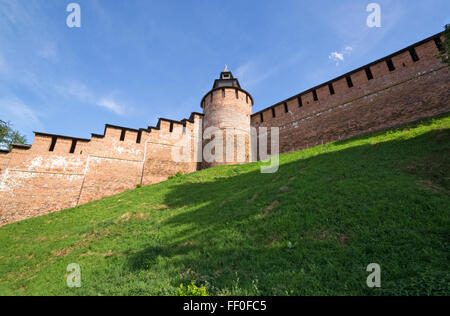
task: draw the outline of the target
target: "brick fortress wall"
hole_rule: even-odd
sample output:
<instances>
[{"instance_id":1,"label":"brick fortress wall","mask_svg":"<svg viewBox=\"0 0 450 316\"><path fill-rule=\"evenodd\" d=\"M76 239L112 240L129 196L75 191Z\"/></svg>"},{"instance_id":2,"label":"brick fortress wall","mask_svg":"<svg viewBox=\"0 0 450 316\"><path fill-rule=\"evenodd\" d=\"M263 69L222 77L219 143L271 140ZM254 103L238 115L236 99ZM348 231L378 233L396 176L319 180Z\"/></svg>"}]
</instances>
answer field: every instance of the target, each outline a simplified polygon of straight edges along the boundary
<instances>
[{"instance_id":1,"label":"brick fortress wall","mask_svg":"<svg viewBox=\"0 0 450 316\"><path fill-rule=\"evenodd\" d=\"M87 202L135 188L137 184L146 185L159 182L180 171L187 173L197 171L201 166L202 132L205 126L218 123L221 116L229 120L227 108L212 117L206 117L207 109L204 115L194 112L189 120L175 121L161 118L157 126L139 130L107 125L103 135L93 134L91 139L81 139L49 134L37 133L32 146L14 146L11 152L0 151L0 225L79 205ZM450 69L437 58L441 33L403 50L274 105L250 116L251 125L255 127L280 127L280 153L297 150L328 142L373 132L445 113L450 111ZM211 105L224 104L235 99L242 104L242 125L232 122L231 127L238 128L245 123L245 116L251 115L251 106L246 94L227 88L211 92L212 98L205 98ZM174 162L171 155L172 149L189 143L190 162Z\"/></svg>"},{"instance_id":2,"label":"brick fortress wall","mask_svg":"<svg viewBox=\"0 0 450 316\"><path fill-rule=\"evenodd\" d=\"M450 111L450 91L449 87L450 77L449 67L444 65L438 57L442 34L438 34L389 56L283 101L252 115L252 127L280 127L280 152L284 153L302 149L333 141L340 140L389 128L442 114Z\"/></svg>"},{"instance_id":3,"label":"brick fortress wall","mask_svg":"<svg viewBox=\"0 0 450 316\"><path fill-rule=\"evenodd\" d=\"M139 184L146 185L159 182L180 171L187 173L197 170L199 131L201 131L203 114L193 113L189 119L178 122L165 119L161 119L156 127L137 130L110 125L106 125L104 135L93 134L91 139L81 139L49 134L37 133L32 146L14 146L11 152L0 151L0 225L72 207L134 188ZM172 150L174 146L190 148L189 154L191 162L174 162L172 158ZM186 147L186 142L190 142L190 146Z\"/></svg>"}]
</instances>

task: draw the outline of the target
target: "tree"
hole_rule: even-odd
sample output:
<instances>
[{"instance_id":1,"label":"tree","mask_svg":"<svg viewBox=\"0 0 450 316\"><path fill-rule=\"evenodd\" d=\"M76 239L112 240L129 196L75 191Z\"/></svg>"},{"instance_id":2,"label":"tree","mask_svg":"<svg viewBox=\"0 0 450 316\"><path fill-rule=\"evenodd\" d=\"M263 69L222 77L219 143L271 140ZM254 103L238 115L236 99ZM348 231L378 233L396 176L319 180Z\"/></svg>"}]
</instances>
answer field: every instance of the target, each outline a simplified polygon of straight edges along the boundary
<instances>
[{"instance_id":1,"label":"tree","mask_svg":"<svg viewBox=\"0 0 450 316\"><path fill-rule=\"evenodd\" d=\"M0 149L7 149L11 150L12 146L12 144L25 144L27 141L26 137L23 135L18 131L13 129L11 123L0 120Z\"/></svg>"},{"instance_id":2,"label":"tree","mask_svg":"<svg viewBox=\"0 0 450 316\"><path fill-rule=\"evenodd\" d=\"M443 34L444 40L444 41L442 44L441 54L439 55L443 62L449 65L450 65L450 24L448 24L445 26L445 30Z\"/></svg>"}]
</instances>

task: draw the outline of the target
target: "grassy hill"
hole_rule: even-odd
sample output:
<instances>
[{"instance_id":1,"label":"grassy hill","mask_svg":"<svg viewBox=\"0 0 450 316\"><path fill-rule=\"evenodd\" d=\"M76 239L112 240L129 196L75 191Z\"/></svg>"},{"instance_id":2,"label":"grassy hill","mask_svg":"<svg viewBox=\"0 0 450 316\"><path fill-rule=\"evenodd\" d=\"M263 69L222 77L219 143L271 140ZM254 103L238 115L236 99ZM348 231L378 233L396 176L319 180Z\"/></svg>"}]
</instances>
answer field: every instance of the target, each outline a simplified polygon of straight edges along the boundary
<instances>
[{"instance_id":1,"label":"grassy hill","mask_svg":"<svg viewBox=\"0 0 450 316\"><path fill-rule=\"evenodd\" d=\"M0 295L173 295L180 284L195 281L197 285L205 284L210 295L355 295L450 294L449 244L450 238L450 117L446 116L399 129L344 141L336 142L281 156L279 173L261 175L258 163L236 166L223 166L172 179L163 183L137 189L71 209L0 227ZM366 267L371 263L381 264L382 288L372 290L366 286ZM81 266L82 287L70 289L66 285L66 266L74 262Z\"/></svg>"}]
</instances>

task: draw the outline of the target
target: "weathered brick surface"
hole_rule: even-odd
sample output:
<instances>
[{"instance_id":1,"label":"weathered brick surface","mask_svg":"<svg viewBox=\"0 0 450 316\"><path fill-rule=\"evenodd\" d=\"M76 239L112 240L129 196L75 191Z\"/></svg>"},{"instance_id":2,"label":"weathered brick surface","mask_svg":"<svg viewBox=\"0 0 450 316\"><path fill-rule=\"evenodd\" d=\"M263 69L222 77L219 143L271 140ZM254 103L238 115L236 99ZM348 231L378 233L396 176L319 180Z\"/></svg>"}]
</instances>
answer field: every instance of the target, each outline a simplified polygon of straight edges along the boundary
<instances>
[{"instance_id":1,"label":"weathered brick surface","mask_svg":"<svg viewBox=\"0 0 450 316\"><path fill-rule=\"evenodd\" d=\"M204 161L203 165L205 169L216 165L241 163L251 161L250 136L250 132L251 125L250 118L253 106L251 97L246 93L240 90L233 88L221 88L223 89L214 90L210 92L205 96L203 104L204 117L203 122L203 128L205 132L209 128L215 128L220 129L223 144L222 157L218 157L219 161L208 162ZM204 145L205 146L212 140L205 140ZM216 151L212 150L215 155ZM214 136L210 139L214 140Z\"/></svg>"},{"instance_id":2,"label":"weathered brick surface","mask_svg":"<svg viewBox=\"0 0 450 316\"><path fill-rule=\"evenodd\" d=\"M135 188L139 184L144 185L159 182L180 171L187 173L197 170L197 153L193 150L199 147L199 134L202 124L202 114L193 114L190 119L178 123L162 119L156 128L135 130L106 125L104 135L93 135L92 140L78 140L74 152L70 153L74 139L61 136L37 134L30 149L15 148L8 154L0 152L0 225L79 205L87 202ZM173 147L187 147L189 162L174 162L171 157ZM52 140L56 136L56 143L52 151L50 151ZM190 141L190 146L185 145Z\"/></svg>"},{"instance_id":3,"label":"weathered brick surface","mask_svg":"<svg viewBox=\"0 0 450 316\"><path fill-rule=\"evenodd\" d=\"M180 171L187 173L222 163L218 162L207 163L202 160L202 149L203 145L202 133L206 128L214 126L222 131L229 130L245 135L245 143L239 144L234 137L234 147L243 146L245 154L244 161L251 161L250 140L250 127L280 127L280 153L287 152L392 127L450 111L450 69L435 58L438 52L434 39L430 38L413 46L420 60L414 62L408 49L389 56L395 67L394 71L389 70L385 58L368 65L374 79L369 80L364 67L349 74L354 87L349 88L346 75L302 93L253 115L252 111L253 99L244 91L229 87L208 92L202 103L204 115L193 113L189 119L179 122L161 119L157 127L137 130L107 125L103 135L93 135L90 140L38 133L31 147L15 147L10 153L0 152L0 225L78 205L107 196L135 188L137 184L146 185L159 182ZM173 152L184 153L179 160L174 161ZM230 163L240 162L236 150ZM231 140L225 139L224 148ZM330 84L335 93L331 95ZM76 146L71 154L75 140Z\"/></svg>"}]
</instances>

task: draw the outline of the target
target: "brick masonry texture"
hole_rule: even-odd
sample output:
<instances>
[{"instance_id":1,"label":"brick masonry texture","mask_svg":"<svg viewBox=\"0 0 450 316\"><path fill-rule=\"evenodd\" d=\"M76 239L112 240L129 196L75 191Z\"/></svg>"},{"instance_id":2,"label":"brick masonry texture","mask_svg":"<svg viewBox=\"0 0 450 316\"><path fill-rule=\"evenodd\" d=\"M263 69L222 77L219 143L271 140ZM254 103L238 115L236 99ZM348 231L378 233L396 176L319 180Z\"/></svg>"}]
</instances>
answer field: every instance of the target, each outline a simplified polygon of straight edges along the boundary
<instances>
[{"instance_id":1,"label":"brick masonry texture","mask_svg":"<svg viewBox=\"0 0 450 316\"><path fill-rule=\"evenodd\" d=\"M251 162L251 150L250 146L251 136L251 129L250 117L252 113L252 101L250 96L244 92L234 88L222 88L208 93L205 97L202 105L204 113L203 128L206 132L206 128L219 128L223 141L222 159L219 161L207 162L203 161L203 167L207 168L223 164L235 164L241 162ZM238 158L238 152L244 154L243 160ZM204 147L208 144L210 140L204 140ZM231 142L228 146L229 150L227 158L227 143ZM242 142L244 147L242 150L237 148L238 146L242 147ZM212 152L216 153L213 149Z\"/></svg>"},{"instance_id":2,"label":"brick masonry texture","mask_svg":"<svg viewBox=\"0 0 450 316\"><path fill-rule=\"evenodd\" d=\"M201 154L203 142L201 133L208 127L232 130L246 135L244 161L251 161L250 127L280 127L280 153L302 149L332 141L340 140L385 129L450 112L450 70L436 57L439 52L434 39L442 35L438 34L392 55L288 99L252 115L252 99L245 91L228 88L209 91L202 104L204 114L194 113L189 118L179 122L161 118L157 126L138 130L116 126L106 125L104 135L93 134L91 139L82 139L37 133L32 146L15 146L10 152L0 151L0 225L68 208L135 188L138 184L147 185L159 182L178 172L188 173L223 163L209 163L202 161ZM175 162L172 158L172 150L184 147L188 148L186 162ZM392 60L395 70L388 69L388 60ZM414 51L420 60L413 61ZM366 68L374 77L369 80ZM235 154L233 163L239 162ZM351 78L351 88L347 76ZM239 145L235 140L234 147Z\"/></svg>"}]
</instances>

